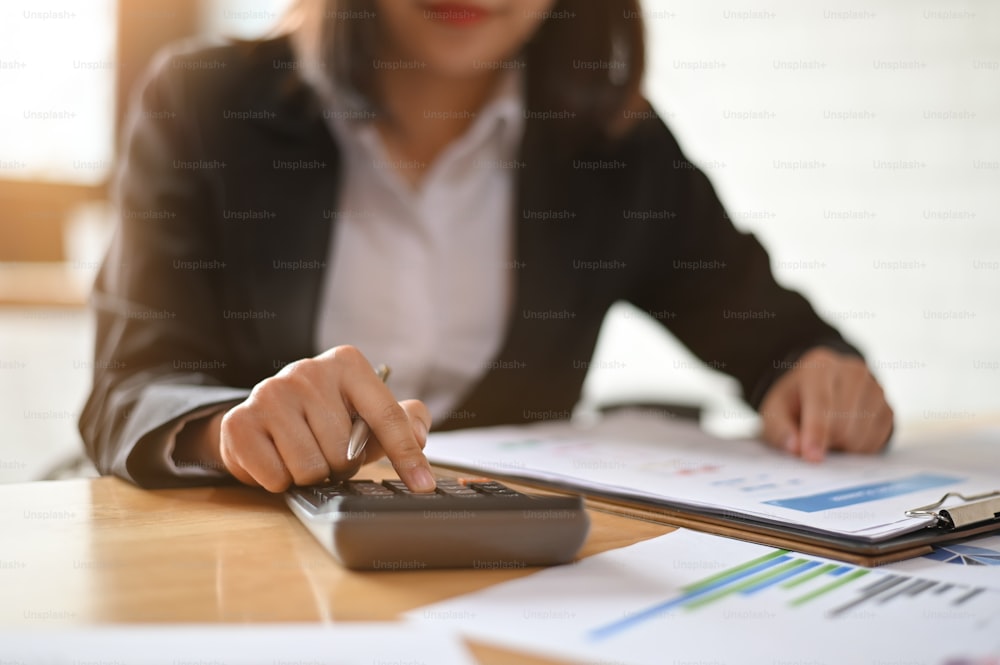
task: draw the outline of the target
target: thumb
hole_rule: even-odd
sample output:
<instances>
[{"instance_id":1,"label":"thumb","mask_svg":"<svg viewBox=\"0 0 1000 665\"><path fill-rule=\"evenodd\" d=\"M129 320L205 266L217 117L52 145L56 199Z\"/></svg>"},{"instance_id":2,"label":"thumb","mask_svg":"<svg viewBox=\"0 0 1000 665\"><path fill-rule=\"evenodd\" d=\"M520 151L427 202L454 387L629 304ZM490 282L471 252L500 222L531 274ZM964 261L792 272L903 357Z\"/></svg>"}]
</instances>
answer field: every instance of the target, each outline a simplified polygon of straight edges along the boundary
<instances>
[{"instance_id":1,"label":"thumb","mask_svg":"<svg viewBox=\"0 0 1000 665\"><path fill-rule=\"evenodd\" d=\"M799 401L795 392L791 390L780 390L773 390L766 397L760 408L763 428L761 436L766 443L796 456L800 453L801 445L801 439L799 429Z\"/></svg>"}]
</instances>

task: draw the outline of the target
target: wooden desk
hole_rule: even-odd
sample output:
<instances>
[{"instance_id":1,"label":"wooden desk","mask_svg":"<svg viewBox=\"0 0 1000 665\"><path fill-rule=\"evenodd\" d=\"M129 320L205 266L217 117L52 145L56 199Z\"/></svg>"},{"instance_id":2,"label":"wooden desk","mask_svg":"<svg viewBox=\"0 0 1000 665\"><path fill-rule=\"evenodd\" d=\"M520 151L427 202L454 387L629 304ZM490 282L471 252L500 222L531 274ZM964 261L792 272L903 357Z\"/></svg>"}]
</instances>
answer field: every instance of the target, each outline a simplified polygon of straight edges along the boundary
<instances>
[{"instance_id":1,"label":"wooden desk","mask_svg":"<svg viewBox=\"0 0 1000 665\"><path fill-rule=\"evenodd\" d=\"M354 572L339 567L286 508L281 497L248 488L230 487L148 491L113 478L0 485L0 624L55 627L130 622L272 622L350 620L393 620L405 611L529 574L532 570L456 570L400 572ZM592 512L592 529L582 555L590 555L667 533L670 527ZM507 652L472 643L472 650L481 663L542 663ZM382 473L361 471L360 477L378 477Z\"/></svg>"}]
</instances>

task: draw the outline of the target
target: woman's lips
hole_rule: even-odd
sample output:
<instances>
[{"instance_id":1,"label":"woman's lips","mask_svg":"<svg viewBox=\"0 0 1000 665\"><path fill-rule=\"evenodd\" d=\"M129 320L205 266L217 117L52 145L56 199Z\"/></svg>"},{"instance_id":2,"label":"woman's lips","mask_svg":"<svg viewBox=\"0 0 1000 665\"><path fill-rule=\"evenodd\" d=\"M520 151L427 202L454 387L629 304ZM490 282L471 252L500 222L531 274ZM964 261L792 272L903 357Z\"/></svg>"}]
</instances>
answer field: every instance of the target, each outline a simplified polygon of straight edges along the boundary
<instances>
[{"instance_id":1,"label":"woman's lips","mask_svg":"<svg viewBox=\"0 0 1000 665\"><path fill-rule=\"evenodd\" d=\"M426 5L424 11L427 18L436 22L459 26L468 26L481 22L490 16L492 12L476 5L450 2L434 3Z\"/></svg>"}]
</instances>

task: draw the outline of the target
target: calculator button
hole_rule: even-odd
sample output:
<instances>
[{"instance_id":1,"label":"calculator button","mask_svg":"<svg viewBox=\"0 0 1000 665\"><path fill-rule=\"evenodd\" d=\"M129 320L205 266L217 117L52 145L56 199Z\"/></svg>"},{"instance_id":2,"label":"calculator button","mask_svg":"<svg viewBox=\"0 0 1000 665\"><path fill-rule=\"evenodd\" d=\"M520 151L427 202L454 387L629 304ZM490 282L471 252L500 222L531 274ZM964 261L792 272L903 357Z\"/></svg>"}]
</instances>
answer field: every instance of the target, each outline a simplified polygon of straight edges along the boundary
<instances>
[{"instance_id":1,"label":"calculator button","mask_svg":"<svg viewBox=\"0 0 1000 665\"><path fill-rule=\"evenodd\" d=\"M337 484L317 487L313 488L314 495L327 500L338 497L344 496L348 496L352 493L347 487L339 483Z\"/></svg>"},{"instance_id":2,"label":"calculator button","mask_svg":"<svg viewBox=\"0 0 1000 665\"><path fill-rule=\"evenodd\" d=\"M436 498L442 495L435 493L416 493L411 490L400 480L384 480L383 485L394 494L403 495L410 497L422 499Z\"/></svg>"},{"instance_id":3,"label":"calculator button","mask_svg":"<svg viewBox=\"0 0 1000 665\"><path fill-rule=\"evenodd\" d=\"M489 481L491 482L477 483L471 484L471 486L483 493L493 496L508 497L515 497L521 494L495 481Z\"/></svg>"},{"instance_id":4,"label":"calculator button","mask_svg":"<svg viewBox=\"0 0 1000 665\"><path fill-rule=\"evenodd\" d=\"M449 496L460 497L476 497L483 496L474 490L470 489L463 489L461 490L442 490L442 494L443 493Z\"/></svg>"},{"instance_id":5,"label":"calculator button","mask_svg":"<svg viewBox=\"0 0 1000 665\"><path fill-rule=\"evenodd\" d=\"M462 486L455 483L447 484L440 482L438 484L438 491L449 496L462 497L474 497L481 495L472 488Z\"/></svg>"},{"instance_id":6,"label":"calculator button","mask_svg":"<svg viewBox=\"0 0 1000 665\"><path fill-rule=\"evenodd\" d=\"M472 498L484 496L469 485L469 481L477 481L488 482L488 479L482 478L469 479L463 478L455 479L450 478L446 479L438 479L437 486L439 491L451 497L464 498Z\"/></svg>"},{"instance_id":7,"label":"calculator button","mask_svg":"<svg viewBox=\"0 0 1000 665\"><path fill-rule=\"evenodd\" d=\"M374 497L390 497L395 495L395 491L373 482L366 481L353 484L352 488L356 494L363 496Z\"/></svg>"}]
</instances>

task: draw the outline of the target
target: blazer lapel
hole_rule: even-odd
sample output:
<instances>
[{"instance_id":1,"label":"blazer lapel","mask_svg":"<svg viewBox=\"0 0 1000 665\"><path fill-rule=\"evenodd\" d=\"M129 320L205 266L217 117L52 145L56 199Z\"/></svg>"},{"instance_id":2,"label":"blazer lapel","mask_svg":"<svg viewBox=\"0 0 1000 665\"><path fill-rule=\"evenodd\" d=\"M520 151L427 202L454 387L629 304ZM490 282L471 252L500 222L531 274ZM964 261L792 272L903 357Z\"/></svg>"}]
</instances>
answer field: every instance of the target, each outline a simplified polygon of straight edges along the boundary
<instances>
[{"instance_id":1,"label":"blazer lapel","mask_svg":"<svg viewBox=\"0 0 1000 665\"><path fill-rule=\"evenodd\" d=\"M257 79L246 91L246 109L252 111L249 121L228 125L234 163L225 170L227 196L223 214L234 211L243 218L223 221L235 279L228 284L232 299L243 304L234 311L245 319L233 323L244 330L233 339L244 348L238 350L256 370L255 374L269 376L289 362L316 354L314 328L327 261L339 183L340 157L315 95L291 66L284 68L272 65L293 61L286 39L261 45L253 57L266 59L267 64L257 68L270 74Z\"/></svg>"},{"instance_id":2,"label":"blazer lapel","mask_svg":"<svg viewBox=\"0 0 1000 665\"><path fill-rule=\"evenodd\" d=\"M553 373L546 371L548 346L544 337L552 333L551 320L542 317L569 311L574 305L566 300L566 293L571 293L569 265L573 247L567 243L579 214L572 196L565 153L550 142L543 121L528 119L519 159L525 164L519 172L514 222L515 256L512 264L515 285L512 309L503 343L484 378L467 394L449 418L435 425L435 429L449 429L520 420L524 405L537 405L547 393L557 399L565 392L557 386L541 384ZM524 394L527 385L534 385L535 395Z\"/></svg>"}]
</instances>

